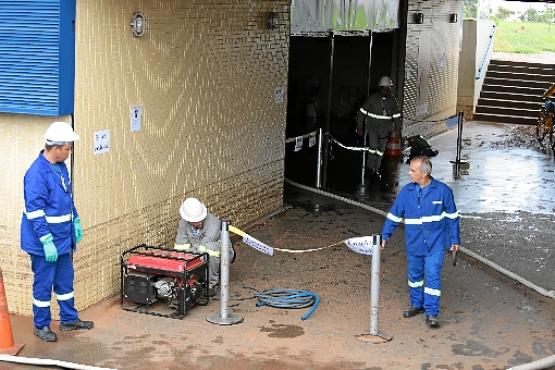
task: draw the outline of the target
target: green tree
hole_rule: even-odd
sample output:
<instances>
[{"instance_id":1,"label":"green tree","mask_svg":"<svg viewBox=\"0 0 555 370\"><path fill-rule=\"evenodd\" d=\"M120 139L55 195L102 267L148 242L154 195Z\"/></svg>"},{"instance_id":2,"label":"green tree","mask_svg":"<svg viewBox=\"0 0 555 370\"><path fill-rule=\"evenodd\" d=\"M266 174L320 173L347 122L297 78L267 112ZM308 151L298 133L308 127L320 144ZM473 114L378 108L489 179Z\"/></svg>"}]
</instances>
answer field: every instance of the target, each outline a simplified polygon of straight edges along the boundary
<instances>
[{"instance_id":1,"label":"green tree","mask_svg":"<svg viewBox=\"0 0 555 370\"><path fill-rule=\"evenodd\" d=\"M519 18L524 22L539 22L540 15L538 11L530 7L525 12L521 14Z\"/></svg>"},{"instance_id":2,"label":"green tree","mask_svg":"<svg viewBox=\"0 0 555 370\"><path fill-rule=\"evenodd\" d=\"M464 19L477 19L478 15L478 0L464 0Z\"/></svg>"},{"instance_id":3,"label":"green tree","mask_svg":"<svg viewBox=\"0 0 555 370\"><path fill-rule=\"evenodd\" d=\"M506 20L510 17L515 14L514 12L508 9L503 7L499 7L495 16L497 19L502 20Z\"/></svg>"}]
</instances>

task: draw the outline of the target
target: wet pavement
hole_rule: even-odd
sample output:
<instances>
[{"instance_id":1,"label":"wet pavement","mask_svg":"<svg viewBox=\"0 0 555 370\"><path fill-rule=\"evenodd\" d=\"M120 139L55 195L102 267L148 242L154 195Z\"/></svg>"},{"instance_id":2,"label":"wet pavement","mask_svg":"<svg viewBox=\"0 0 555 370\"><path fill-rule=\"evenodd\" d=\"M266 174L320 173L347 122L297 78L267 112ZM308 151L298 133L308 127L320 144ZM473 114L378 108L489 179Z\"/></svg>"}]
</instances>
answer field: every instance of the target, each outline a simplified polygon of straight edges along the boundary
<instances>
[{"instance_id":1,"label":"wet pavement","mask_svg":"<svg viewBox=\"0 0 555 370\"><path fill-rule=\"evenodd\" d=\"M467 257L460 258L457 267L446 262L443 273L441 329L428 329L421 316L403 320L401 313L408 303L403 232L400 228L381 255L380 330L394 337L391 342L376 345L359 341L355 335L369 331L370 257L356 254L341 244L310 253L291 254L276 252L272 258L240 243L236 246L238 258L231 267L231 290L230 313L244 317L244 323L228 327L207 323L206 316L219 312L219 301L213 300L209 306L194 307L182 321L121 310L118 298L109 299L82 312L81 318L95 320L95 330L62 334L52 325L61 340L56 343L42 343L32 335L32 321L29 317L11 316L16 342L25 343L21 356L51 358L119 369L353 369L418 369L479 370L502 369L555 355L555 300L544 297ZM519 272L546 288L553 288L554 259L553 240L553 188L542 186L546 180L553 179L553 158L533 147L505 148L505 141L512 142L509 126L470 124L466 128L464 157L470 161L469 173L454 181L449 161L454 158L454 133L445 134L430 142L441 152L434 160L434 175L454 188L460 210L466 216L462 221L462 234L465 246ZM327 198L286 186L286 201L291 207L255 229L251 234L265 243L276 248L305 249L329 246L349 237L379 232L383 223L383 216ZM280 287L315 291L321 298L320 305L308 320L299 320L307 309L291 310L255 306L254 291ZM356 183L335 190L387 211L400 186L407 182L406 165L399 162L388 163L399 170L383 184L372 183L365 194L357 193ZM489 195L500 199L479 202L488 184L496 187ZM30 367L0 364L0 369L25 369ZM505 199L516 188L521 198ZM528 178L515 174L516 170L527 172ZM489 156L498 158L492 166Z\"/></svg>"},{"instance_id":2,"label":"wet pavement","mask_svg":"<svg viewBox=\"0 0 555 370\"><path fill-rule=\"evenodd\" d=\"M453 130L430 140L430 144L440 153L432 159L434 177L448 184L453 190L458 209L464 217L461 223L461 234L463 246L504 267L537 285L549 290L555 290L555 215L555 162L552 152L540 146L533 137L534 127L471 122L464 125L461 158L469 162L469 167L456 173L451 162L456 159L457 130ZM360 171L339 177L334 173L330 178L330 191L362 202L382 210L387 211L402 186L410 181L408 174L408 166L402 158L385 160L383 166L384 177L381 183L371 180L363 190L360 186Z\"/></svg>"},{"instance_id":3,"label":"wet pavement","mask_svg":"<svg viewBox=\"0 0 555 370\"><path fill-rule=\"evenodd\" d=\"M555 354L555 303L495 273L470 259L462 258L456 267L445 264L442 294L442 327L436 330L426 327L422 315L405 320L400 315L408 303L402 230L398 230L382 254L379 320L380 330L394 337L391 342L379 344L361 342L356 335L369 332L370 257L356 254L341 244L317 252L296 254L276 252L272 258L242 244L236 246L238 256L231 270L231 290L230 313L244 317L244 323L224 328L208 323L206 317L219 311L219 301L213 300L209 306L194 307L182 321L121 310L118 299L108 300L81 313L82 318L95 320L96 328L90 332L59 333L59 343L43 343L33 336L31 319L17 316L12 319L16 341L26 344L20 356L52 358L92 365L122 369L292 369L412 369L480 370L503 369ZM347 237L366 234L381 227L383 217L331 199L287 188L287 199L291 207L250 234L276 248L305 249L332 245ZM322 301L315 312L305 322L300 319L307 309L291 310L255 306L254 291L278 287L309 290L318 293ZM0 369L27 369L23 366L0 365Z\"/></svg>"}]
</instances>

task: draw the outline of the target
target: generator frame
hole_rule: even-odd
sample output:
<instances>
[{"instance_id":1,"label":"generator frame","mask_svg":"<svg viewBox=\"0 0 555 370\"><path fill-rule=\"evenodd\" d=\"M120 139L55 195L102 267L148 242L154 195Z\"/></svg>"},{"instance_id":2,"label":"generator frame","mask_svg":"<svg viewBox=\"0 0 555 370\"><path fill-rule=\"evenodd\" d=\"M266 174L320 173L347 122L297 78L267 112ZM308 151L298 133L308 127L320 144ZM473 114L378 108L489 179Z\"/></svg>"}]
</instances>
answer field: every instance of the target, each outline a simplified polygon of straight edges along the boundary
<instances>
[{"instance_id":1,"label":"generator frame","mask_svg":"<svg viewBox=\"0 0 555 370\"><path fill-rule=\"evenodd\" d=\"M187 259L169 255L166 252L178 252L172 249L145 245L143 244L132 248L123 252L120 259L121 267L120 284L121 282L121 308L127 311L137 312L155 316L178 319L183 319L189 310L196 305L203 306L209 304L209 255L206 253L199 254L195 253L186 253L195 257ZM175 288L178 294L178 308L172 313L168 314L149 309L155 304L162 304L157 301L150 303L141 304L125 297L125 282L126 276L135 275L129 273L136 272L138 277L144 275L147 281L153 276L171 277L179 279L184 283L184 286ZM133 255L153 257L164 259L183 261L183 271L174 271L157 268L141 266L137 266L130 268L127 263L127 259ZM191 297L190 288L187 283L193 274L201 275L203 279L199 300L194 301L187 300ZM136 306L132 307L125 305L126 301L134 302ZM159 255L154 254L155 251L161 251ZM188 268L192 264L194 268ZM201 261L200 265L197 261Z\"/></svg>"}]
</instances>

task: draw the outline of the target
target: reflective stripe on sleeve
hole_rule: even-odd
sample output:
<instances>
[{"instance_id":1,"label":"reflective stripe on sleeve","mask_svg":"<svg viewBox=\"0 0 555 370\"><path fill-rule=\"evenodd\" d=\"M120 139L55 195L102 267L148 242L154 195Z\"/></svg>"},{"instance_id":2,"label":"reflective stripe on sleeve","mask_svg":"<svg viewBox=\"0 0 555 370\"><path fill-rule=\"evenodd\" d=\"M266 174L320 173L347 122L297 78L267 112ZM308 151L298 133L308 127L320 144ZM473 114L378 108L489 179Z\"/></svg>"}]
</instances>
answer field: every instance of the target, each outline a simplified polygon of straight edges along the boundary
<instances>
[{"instance_id":1,"label":"reflective stripe on sleeve","mask_svg":"<svg viewBox=\"0 0 555 370\"><path fill-rule=\"evenodd\" d=\"M454 219L459 218L459 212L457 211L453 213L449 213L443 212L445 213L445 217L449 218L450 219Z\"/></svg>"},{"instance_id":2,"label":"reflective stripe on sleeve","mask_svg":"<svg viewBox=\"0 0 555 370\"><path fill-rule=\"evenodd\" d=\"M394 114L393 113L392 118L400 118L401 116L401 114L399 113L395 113L397 114Z\"/></svg>"},{"instance_id":3,"label":"reflective stripe on sleeve","mask_svg":"<svg viewBox=\"0 0 555 370\"><path fill-rule=\"evenodd\" d=\"M42 308L51 306L50 305L50 301L41 301L34 298L33 300L33 304L37 307Z\"/></svg>"},{"instance_id":4,"label":"reflective stripe on sleeve","mask_svg":"<svg viewBox=\"0 0 555 370\"><path fill-rule=\"evenodd\" d=\"M401 217L396 216L389 212L386 217L390 220L394 222L399 223L403 221L403 218Z\"/></svg>"},{"instance_id":5,"label":"reflective stripe on sleeve","mask_svg":"<svg viewBox=\"0 0 555 370\"><path fill-rule=\"evenodd\" d=\"M427 294L435 296L441 296L441 290L437 289L434 289L426 287L424 289L424 293Z\"/></svg>"},{"instance_id":6,"label":"reflective stripe on sleeve","mask_svg":"<svg viewBox=\"0 0 555 370\"><path fill-rule=\"evenodd\" d=\"M57 294L57 300L59 301L63 301L68 300L74 298L74 291L64 294Z\"/></svg>"},{"instance_id":7,"label":"reflective stripe on sleeve","mask_svg":"<svg viewBox=\"0 0 555 370\"><path fill-rule=\"evenodd\" d=\"M393 118L391 116L377 115L369 112L362 108L360 108L360 112L372 118L376 119L385 120L389 120Z\"/></svg>"},{"instance_id":8,"label":"reflective stripe on sleeve","mask_svg":"<svg viewBox=\"0 0 555 370\"><path fill-rule=\"evenodd\" d=\"M47 223L54 224L62 223L67 222L71 220L71 214L65 214L67 215L57 216L46 216L46 219Z\"/></svg>"},{"instance_id":9,"label":"reflective stripe on sleeve","mask_svg":"<svg viewBox=\"0 0 555 370\"><path fill-rule=\"evenodd\" d=\"M412 282L409 280L408 283L409 287L414 288L422 287L424 285L424 281Z\"/></svg>"},{"instance_id":10,"label":"reflective stripe on sleeve","mask_svg":"<svg viewBox=\"0 0 555 370\"><path fill-rule=\"evenodd\" d=\"M174 249L180 251L190 251L192 249L190 244L188 243L184 244L176 244L174 245Z\"/></svg>"},{"instance_id":11,"label":"reflective stripe on sleeve","mask_svg":"<svg viewBox=\"0 0 555 370\"><path fill-rule=\"evenodd\" d=\"M215 251L211 250L204 246L200 245L198 248L199 252L203 253L207 253L209 256L214 257L218 257L218 259L221 255L220 251Z\"/></svg>"},{"instance_id":12,"label":"reflective stripe on sleeve","mask_svg":"<svg viewBox=\"0 0 555 370\"><path fill-rule=\"evenodd\" d=\"M25 213L28 220L31 220L39 218L45 216L45 214L44 210L39 210L41 209L30 212L28 212L26 211Z\"/></svg>"}]
</instances>

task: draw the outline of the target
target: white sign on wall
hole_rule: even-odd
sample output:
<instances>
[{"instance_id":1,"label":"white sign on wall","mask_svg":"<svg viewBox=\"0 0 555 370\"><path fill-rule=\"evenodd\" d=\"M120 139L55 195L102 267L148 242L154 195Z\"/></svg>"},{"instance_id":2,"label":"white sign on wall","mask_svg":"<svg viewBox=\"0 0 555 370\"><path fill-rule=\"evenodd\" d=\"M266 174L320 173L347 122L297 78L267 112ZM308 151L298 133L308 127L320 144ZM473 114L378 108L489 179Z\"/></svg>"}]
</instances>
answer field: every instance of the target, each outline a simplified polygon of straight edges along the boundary
<instances>
[{"instance_id":1,"label":"white sign on wall","mask_svg":"<svg viewBox=\"0 0 555 370\"><path fill-rule=\"evenodd\" d=\"M275 89L275 102L278 103L283 103L284 101L284 96L285 94L284 87L278 87L276 88Z\"/></svg>"},{"instance_id":2,"label":"white sign on wall","mask_svg":"<svg viewBox=\"0 0 555 370\"><path fill-rule=\"evenodd\" d=\"M313 147L316 143L316 132L312 132L310 133L309 142L309 148Z\"/></svg>"},{"instance_id":3,"label":"white sign on wall","mask_svg":"<svg viewBox=\"0 0 555 370\"><path fill-rule=\"evenodd\" d=\"M93 154L95 155L109 152L110 142L110 133L109 129L105 129L107 130L98 131L94 132L93 143Z\"/></svg>"},{"instance_id":4,"label":"white sign on wall","mask_svg":"<svg viewBox=\"0 0 555 370\"><path fill-rule=\"evenodd\" d=\"M130 127L132 132L137 132L141 130L142 121L143 107L141 106L136 106L130 109Z\"/></svg>"},{"instance_id":5,"label":"white sign on wall","mask_svg":"<svg viewBox=\"0 0 555 370\"><path fill-rule=\"evenodd\" d=\"M295 139L295 143L294 152L297 152L301 150L303 146L303 137L301 136L297 136Z\"/></svg>"}]
</instances>

